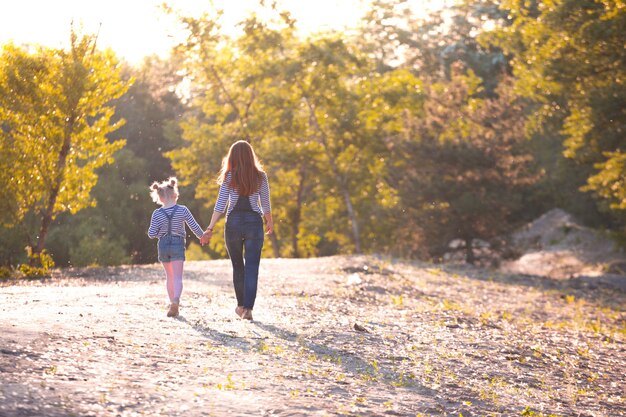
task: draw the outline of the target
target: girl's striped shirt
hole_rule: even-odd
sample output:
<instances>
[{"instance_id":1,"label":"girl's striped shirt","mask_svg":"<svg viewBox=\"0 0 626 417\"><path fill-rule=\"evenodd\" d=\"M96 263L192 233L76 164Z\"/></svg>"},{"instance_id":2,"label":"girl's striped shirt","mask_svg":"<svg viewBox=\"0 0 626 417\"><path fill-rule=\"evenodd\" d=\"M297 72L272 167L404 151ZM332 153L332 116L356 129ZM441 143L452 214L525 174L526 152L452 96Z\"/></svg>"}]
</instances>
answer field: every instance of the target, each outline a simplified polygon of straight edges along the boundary
<instances>
[{"instance_id":1,"label":"girl's striped shirt","mask_svg":"<svg viewBox=\"0 0 626 417\"><path fill-rule=\"evenodd\" d=\"M231 187L230 183L232 176L231 172L227 172L224 180L220 187L217 200L214 211L224 214L228 205L228 210L227 215L231 213L237 203L239 196L236 190ZM254 192L248 197L253 210L262 216L267 213L271 213L270 196L270 192L269 185L266 173L263 172L261 184L258 190Z\"/></svg>"},{"instance_id":2,"label":"girl's striped shirt","mask_svg":"<svg viewBox=\"0 0 626 417\"><path fill-rule=\"evenodd\" d=\"M171 234L183 237L187 236L186 235L184 224L186 223L193 233L199 238L203 236L203 231L187 207L183 205L175 205L171 207L156 209L152 214L148 235L151 239L156 237L160 238L166 235L168 231L168 218L166 214L171 216L175 206L179 206L172 218L172 223Z\"/></svg>"}]
</instances>

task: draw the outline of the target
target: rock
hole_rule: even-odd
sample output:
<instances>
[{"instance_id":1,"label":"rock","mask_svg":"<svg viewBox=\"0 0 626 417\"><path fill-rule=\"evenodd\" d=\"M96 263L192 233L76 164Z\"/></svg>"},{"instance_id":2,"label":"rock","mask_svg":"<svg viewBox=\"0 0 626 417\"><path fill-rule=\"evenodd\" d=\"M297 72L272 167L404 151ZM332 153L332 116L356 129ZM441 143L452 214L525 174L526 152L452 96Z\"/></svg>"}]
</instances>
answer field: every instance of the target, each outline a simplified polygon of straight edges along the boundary
<instances>
[{"instance_id":1,"label":"rock","mask_svg":"<svg viewBox=\"0 0 626 417\"><path fill-rule=\"evenodd\" d=\"M347 276L347 285L357 285L362 283L362 279L360 277L358 273L353 273Z\"/></svg>"},{"instance_id":2,"label":"rock","mask_svg":"<svg viewBox=\"0 0 626 417\"><path fill-rule=\"evenodd\" d=\"M480 239L473 239L472 244L473 247L477 249L487 249L491 247L490 243L484 240Z\"/></svg>"},{"instance_id":3,"label":"rock","mask_svg":"<svg viewBox=\"0 0 626 417\"><path fill-rule=\"evenodd\" d=\"M517 258L512 259L508 256L503 256L507 261L501 263L500 270L506 273L518 273L562 279L580 276L599 276L607 272L619 274L626 269L626 255L611 238L606 232L589 228L579 223L572 215L561 209L554 209L549 211L513 234L511 238L512 249L508 252L518 254ZM616 265L612 270L608 265Z\"/></svg>"},{"instance_id":4,"label":"rock","mask_svg":"<svg viewBox=\"0 0 626 417\"><path fill-rule=\"evenodd\" d=\"M363 332L369 333L369 330L362 326L357 323L354 324L354 329L358 331Z\"/></svg>"},{"instance_id":5,"label":"rock","mask_svg":"<svg viewBox=\"0 0 626 417\"><path fill-rule=\"evenodd\" d=\"M626 275L626 260L617 260L619 261L615 261L608 264L606 272L607 274Z\"/></svg>"},{"instance_id":6,"label":"rock","mask_svg":"<svg viewBox=\"0 0 626 417\"><path fill-rule=\"evenodd\" d=\"M465 243L463 240L459 239L453 239L448 245L449 248L452 249L459 249L465 247Z\"/></svg>"}]
</instances>

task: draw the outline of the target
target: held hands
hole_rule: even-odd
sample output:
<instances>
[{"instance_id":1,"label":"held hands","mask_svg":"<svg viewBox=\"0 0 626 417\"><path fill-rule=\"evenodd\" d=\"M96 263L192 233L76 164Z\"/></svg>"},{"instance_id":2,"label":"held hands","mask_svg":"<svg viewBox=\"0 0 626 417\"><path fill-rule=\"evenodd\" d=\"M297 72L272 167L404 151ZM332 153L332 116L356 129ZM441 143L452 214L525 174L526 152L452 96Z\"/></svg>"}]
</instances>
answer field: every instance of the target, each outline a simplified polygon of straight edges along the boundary
<instances>
[{"instance_id":1,"label":"held hands","mask_svg":"<svg viewBox=\"0 0 626 417\"><path fill-rule=\"evenodd\" d=\"M204 233L200 239L200 242L201 246L208 244L212 236L213 232L213 230L211 229L207 229Z\"/></svg>"}]
</instances>

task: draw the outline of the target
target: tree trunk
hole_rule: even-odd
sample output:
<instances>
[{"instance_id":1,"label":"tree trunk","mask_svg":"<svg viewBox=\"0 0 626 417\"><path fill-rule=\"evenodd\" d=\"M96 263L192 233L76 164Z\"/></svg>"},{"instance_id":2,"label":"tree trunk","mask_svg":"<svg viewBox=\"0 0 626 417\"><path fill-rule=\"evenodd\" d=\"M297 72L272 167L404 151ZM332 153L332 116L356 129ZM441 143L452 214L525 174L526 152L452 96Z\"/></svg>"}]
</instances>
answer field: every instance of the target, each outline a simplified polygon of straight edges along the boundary
<instances>
[{"instance_id":1,"label":"tree trunk","mask_svg":"<svg viewBox=\"0 0 626 417\"><path fill-rule=\"evenodd\" d=\"M346 183L340 174L336 161L336 157L331 153L328 144L327 135L321 127L317 119L314 106L310 101L303 87L301 87L309 110L309 121L318 133L319 138L319 142L323 147L330 164L333 174L337 179L341 194L344 198L349 219L350 219L356 254L362 254L361 250L360 235L357 217L353 206L351 202L350 194Z\"/></svg>"},{"instance_id":2,"label":"tree trunk","mask_svg":"<svg viewBox=\"0 0 626 417\"><path fill-rule=\"evenodd\" d=\"M272 243L273 254L275 258L279 258L280 256L280 244L275 231L273 231L273 233L269 235L271 243Z\"/></svg>"},{"instance_id":3,"label":"tree trunk","mask_svg":"<svg viewBox=\"0 0 626 417\"><path fill-rule=\"evenodd\" d=\"M305 184L306 176L306 168L302 167L300 170L300 180L298 186L296 203L296 207L293 214L292 219L292 258L300 258L300 253L298 248L299 240L299 228L301 220L302 206L304 195Z\"/></svg>"},{"instance_id":4,"label":"tree trunk","mask_svg":"<svg viewBox=\"0 0 626 417\"><path fill-rule=\"evenodd\" d=\"M473 239L471 238L465 238L466 261L466 263L473 265L475 262L475 255L474 255L472 243Z\"/></svg>"},{"instance_id":5,"label":"tree trunk","mask_svg":"<svg viewBox=\"0 0 626 417\"><path fill-rule=\"evenodd\" d=\"M52 183L46 209L42 214L42 219L37 242L35 247L32 252L32 256L29 262L31 266L39 266L40 260L40 256L45 246L45 241L49 228L54 216L54 209L64 177L64 170L66 162L71 146L71 141L74 121L74 117L70 116L68 124L65 129L64 140L58 158L56 166L56 175Z\"/></svg>"},{"instance_id":6,"label":"tree trunk","mask_svg":"<svg viewBox=\"0 0 626 417\"><path fill-rule=\"evenodd\" d=\"M345 201L349 219L350 219L355 246L355 251L358 255L362 253L361 249L360 234L359 227L354 208L351 202L350 196L346 186L343 186L342 189Z\"/></svg>"}]
</instances>

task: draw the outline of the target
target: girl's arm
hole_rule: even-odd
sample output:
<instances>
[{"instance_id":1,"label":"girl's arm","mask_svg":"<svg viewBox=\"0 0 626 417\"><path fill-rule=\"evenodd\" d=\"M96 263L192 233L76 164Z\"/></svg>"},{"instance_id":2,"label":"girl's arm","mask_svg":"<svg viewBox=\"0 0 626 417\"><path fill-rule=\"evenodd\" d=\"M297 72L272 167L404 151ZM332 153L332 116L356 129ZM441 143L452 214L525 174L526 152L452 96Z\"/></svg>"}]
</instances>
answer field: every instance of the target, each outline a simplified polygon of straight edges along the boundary
<instances>
[{"instance_id":1,"label":"girl's arm","mask_svg":"<svg viewBox=\"0 0 626 417\"><path fill-rule=\"evenodd\" d=\"M152 239L157 237L160 228L156 221L155 216L157 212L157 210L155 210L152 214L150 224L148 231L148 237Z\"/></svg>"},{"instance_id":2,"label":"girl's arm","mask_svg":"<svg viewBox=\"0 0 626 417\"><path fill-rule=\"evenodd\" d=\"M202 229L195 219L190 211L186 206L185 208L185 221L189 227L199 240L200 239L201 239L203 235L203 231Z\"/></svg>"}]
</instances>

